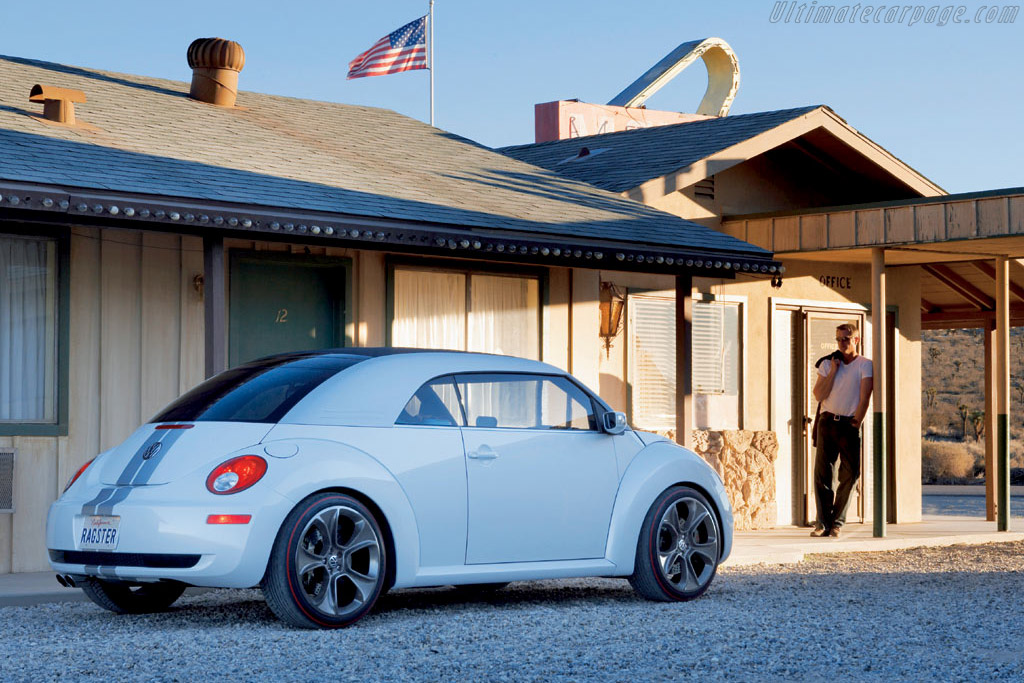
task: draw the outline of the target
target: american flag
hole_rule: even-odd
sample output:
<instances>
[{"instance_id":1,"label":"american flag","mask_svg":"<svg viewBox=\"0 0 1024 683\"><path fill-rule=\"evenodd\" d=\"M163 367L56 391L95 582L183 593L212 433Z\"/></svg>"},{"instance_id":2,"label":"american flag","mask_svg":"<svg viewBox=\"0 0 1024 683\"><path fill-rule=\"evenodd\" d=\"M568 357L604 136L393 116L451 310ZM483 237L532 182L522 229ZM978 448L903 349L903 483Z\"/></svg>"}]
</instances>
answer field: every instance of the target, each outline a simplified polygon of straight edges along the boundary
<instances>
[{"instance_id":1,"label":"american flag","mask_svg":"<svg viewBox=\"0 0 1024 683\"><path fill-rule=\"evenodd\" d=\"M427 16L423 16L405 25L379 40L369 49L352 60L349 65L348 79L389 74L415 69L427 69L426 42L425 32Z\"/></svg>"}]
</instances>

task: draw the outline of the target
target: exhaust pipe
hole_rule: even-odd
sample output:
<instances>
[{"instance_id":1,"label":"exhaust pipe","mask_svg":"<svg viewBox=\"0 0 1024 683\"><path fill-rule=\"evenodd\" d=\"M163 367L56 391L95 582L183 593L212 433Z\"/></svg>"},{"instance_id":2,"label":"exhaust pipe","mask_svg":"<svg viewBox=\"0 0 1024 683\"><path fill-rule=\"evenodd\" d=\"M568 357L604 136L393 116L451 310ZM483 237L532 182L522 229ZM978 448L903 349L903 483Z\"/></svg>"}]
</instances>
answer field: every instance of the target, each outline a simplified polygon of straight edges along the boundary
<instances>
[{"instance_id":1,"label":"exhaust pipe","mask_svg":"<svg viewBox=\"0 0 1024 683\"><path fill-rule=\"evenodd\" d=\"M63 586L69 588L76 588L76 582L74 578L70 575L64 575L56 574L56 580Z\"/></svg>"}]
</instances>

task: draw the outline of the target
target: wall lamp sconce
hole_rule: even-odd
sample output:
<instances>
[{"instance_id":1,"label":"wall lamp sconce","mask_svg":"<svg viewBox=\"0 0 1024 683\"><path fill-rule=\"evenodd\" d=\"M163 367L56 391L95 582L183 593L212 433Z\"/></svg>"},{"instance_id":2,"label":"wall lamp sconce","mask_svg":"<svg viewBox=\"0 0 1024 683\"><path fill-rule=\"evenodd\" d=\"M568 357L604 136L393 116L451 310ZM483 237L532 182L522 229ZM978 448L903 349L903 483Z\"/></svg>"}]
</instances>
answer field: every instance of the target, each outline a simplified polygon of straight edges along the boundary
<instances>
[{"instance_id":1,"label":"wall lamp sconce","mask_svg":"<svg viewBox=\"0 0 1024 683\"><path fill-rule=\"evenodd\" d=\"M771 287L779 290L782 286L782 278L780 274L775 274L771 280Z\"/></svg>"},{"instance_id":2,"label":"wall lamp sconce","mask_svg":"<svg viewBox=\"0 0 1024 683\"><path fill-rule=\"evenodd\" d=\"M622 317L625 303L625 297L621 289L610 282L601 282L599 296L600 326L600 336L604 341L606 352L606 357L610 357L610 346L622 329L623 321Z\"/></svg>"}]
</instances>

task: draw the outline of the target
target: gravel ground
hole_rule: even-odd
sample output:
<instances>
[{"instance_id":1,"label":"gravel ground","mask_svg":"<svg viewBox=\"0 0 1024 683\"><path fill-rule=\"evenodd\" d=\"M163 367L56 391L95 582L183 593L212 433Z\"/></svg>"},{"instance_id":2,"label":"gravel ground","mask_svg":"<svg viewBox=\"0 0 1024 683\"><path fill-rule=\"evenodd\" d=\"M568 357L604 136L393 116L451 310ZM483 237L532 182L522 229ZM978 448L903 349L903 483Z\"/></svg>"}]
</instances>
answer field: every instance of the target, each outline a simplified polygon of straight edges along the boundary
<instances>
[{"instance_id":1,"label":"gravel ground","mask_svg":"<svg viewBox=\"0 0 1024 683\"><path fill-rule=\"evenodd\" d=\"M220 590L181 599L169 613L141 616L115 616L87 602L0 608L0 681L141 681L484 680L507 681L562 680L656 681L694 678L737 681L790 680L991 680L1024 678L1024 602L1024 542L870 553L815 556L801 564L724 568L704 598L685 604L650 603L636 598L625 581L604 579L515 583L500 592L480 597L450 588L398 591L385 597L374 612L353 628L331 632L291 630L275 619L256 590Z\"/></svg>"}]
</instances>

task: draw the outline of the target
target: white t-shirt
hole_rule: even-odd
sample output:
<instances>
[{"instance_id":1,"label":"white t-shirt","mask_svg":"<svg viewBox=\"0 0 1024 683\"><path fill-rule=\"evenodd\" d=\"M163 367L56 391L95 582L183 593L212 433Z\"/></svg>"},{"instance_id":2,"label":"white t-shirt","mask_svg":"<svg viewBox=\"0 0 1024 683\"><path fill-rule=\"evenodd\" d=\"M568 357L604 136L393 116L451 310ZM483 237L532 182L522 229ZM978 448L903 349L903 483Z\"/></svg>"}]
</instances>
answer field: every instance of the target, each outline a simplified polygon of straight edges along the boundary
<instances>
[{"instance_id":1,"label":"white t-shirt","mask_svg":"<svg viewBox=\"0 0 1024 683\"><path fill-rule=\"evenodd\" d=\"M841 416L853 416L859 403L861 379L873 377L873 368L872 361L859 354L850 364L840 363L833 384L831 392L821 403L822 410ZM818 374L826 378L831 370L831 361L825 361L818 368Z\"/></svg>"}]
</instances>

